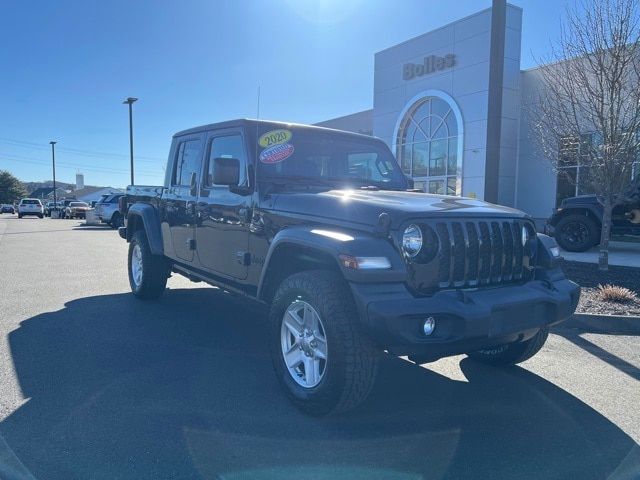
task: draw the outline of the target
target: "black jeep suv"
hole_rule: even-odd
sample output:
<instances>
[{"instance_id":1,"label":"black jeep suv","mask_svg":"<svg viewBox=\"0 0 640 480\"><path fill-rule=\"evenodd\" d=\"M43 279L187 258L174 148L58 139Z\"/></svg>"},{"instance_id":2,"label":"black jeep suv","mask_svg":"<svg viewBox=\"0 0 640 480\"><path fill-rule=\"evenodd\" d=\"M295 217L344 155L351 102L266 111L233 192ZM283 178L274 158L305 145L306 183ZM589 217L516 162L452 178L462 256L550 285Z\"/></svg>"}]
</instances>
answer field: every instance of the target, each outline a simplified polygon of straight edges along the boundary
<instances>
[{"instance_id":1,"label":"black jeep suv","mask_svg":"<svg viewBox=\"0 0 640 480\"><path fill-rule=\"evenodd\" d=\"M391 355L407 355L418 364L461 353L494 366L522 362L538 352L547 338L549 326L562 321L574 313L579 297L579 287L565 278L561 270L558 248L552 238L536 233L531 219L522 212L472 199L432 195L413 190L387 146L377 138L329 129L264 121L238 120L198 127L174 135L163 186L130 186L120 203L127 222L119 234L129 242L128 264L131 289L138 298L155 298L163 292L170 271L223 288L269 307L270 333L269 343L276 376L292 400L303 410L317 415L338 412L354 407L366 398L375 380L379 356L386 350Z\"/></svg>"},{"instance_id":2,"label":"black jeep suv","mask_svg":"<svg viewBox=\"0 0 640 480\"><path fill-rule=\"evenodd\" d=\"M564 199L547 223L546 231L555 237L558 243L564 250L576 252L583 252L600 243L603 208L602 203L596 195L584 195ZM640 236L640 191L633 200L615 206L612 212L611 235L627 235Z\"/></svg>"}]
</instances>

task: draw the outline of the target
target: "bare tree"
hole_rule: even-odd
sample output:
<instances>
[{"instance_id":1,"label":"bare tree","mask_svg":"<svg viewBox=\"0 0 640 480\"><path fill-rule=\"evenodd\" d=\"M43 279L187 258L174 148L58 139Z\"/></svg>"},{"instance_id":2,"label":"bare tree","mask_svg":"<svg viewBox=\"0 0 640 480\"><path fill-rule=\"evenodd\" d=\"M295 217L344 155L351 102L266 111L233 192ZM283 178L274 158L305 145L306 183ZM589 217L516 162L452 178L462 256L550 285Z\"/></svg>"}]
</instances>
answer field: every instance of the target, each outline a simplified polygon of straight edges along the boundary
<instances>
[{"instance_id":1,"label":"bare tree","mask_svg":"<svg viewBox=\"0 0 640 480\"><path fill-rule=\"evenodd\" d=\"M557 172L564 172L567 163L580 162L581 185L587 186L599 197L603 207L599 262L600 270L608 270L608 252L613 207L632 201L640 186L640 176L632 177L640 145L640 52L638 14L638 0L582 0L567 9L566 18L558 43L552 47L551 60L540 67L542 87L533 103L534 139Z\"/></svg>"}]
</instances>

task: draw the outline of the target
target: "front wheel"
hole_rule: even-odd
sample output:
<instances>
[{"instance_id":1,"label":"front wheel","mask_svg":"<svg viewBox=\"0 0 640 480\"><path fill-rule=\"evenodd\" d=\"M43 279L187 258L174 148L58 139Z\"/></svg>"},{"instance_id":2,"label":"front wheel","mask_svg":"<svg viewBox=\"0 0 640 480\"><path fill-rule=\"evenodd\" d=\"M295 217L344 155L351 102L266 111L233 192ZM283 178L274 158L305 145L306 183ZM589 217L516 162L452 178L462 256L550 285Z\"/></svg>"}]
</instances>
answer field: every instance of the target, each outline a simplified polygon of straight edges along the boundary
<instances>
[{"instance_id":1,"label":"front wheel","mask_svg":"<svg viewBox=\"0 0 640 480\"><path fill-rule=\"evenodd\" d=\"M491 348L468 353L468 356L472 359L482 363L494 366L505 366L517 364L529 359L539 352L547 340L549 332L546 326L530 339L525 341L498 346Z\"/></svg>"},{"instance_id":2,"label":"front wheel","mask_svg":"<svg viewBox=\"0 0 640 480\"><path fill-rule=\"evenodd\" d=\"M555 238L560 247L567 251L576 252L584 252L597 244L600 233L600 229L597 223L587 216L583 215L572 214L564 217L559 220L555 228Z\"/></svg>"},{"instance_id":3,"label":"front wheel","mask_svg":"<svg viewBox=\"0 0 640 480\"><path fill-rule=\"evenodd\" d=\"M131 289L135 296L142 299L151 299L159 297L165 290L168 274L168 265L165 257L152 254L145 234L143 230L137 230L134 234L129 244L128 261L128 275Z\"/></svg>"},{"instance_id":4,"label":"front wheel","mask_svg":"<svg viewBox=\"0 0 640 480\"><path fill-rule=\"evenodd\" d=\"M343 412L354 408L367 398L375 381L380 353L373 342L359 327L355 306L343 279L334 272L316 270L297 273L284 280L277 290L270 312L270 342L272 361L278 380L293 403L306 413L320 415Z\"/></svg>"}]
</instances>

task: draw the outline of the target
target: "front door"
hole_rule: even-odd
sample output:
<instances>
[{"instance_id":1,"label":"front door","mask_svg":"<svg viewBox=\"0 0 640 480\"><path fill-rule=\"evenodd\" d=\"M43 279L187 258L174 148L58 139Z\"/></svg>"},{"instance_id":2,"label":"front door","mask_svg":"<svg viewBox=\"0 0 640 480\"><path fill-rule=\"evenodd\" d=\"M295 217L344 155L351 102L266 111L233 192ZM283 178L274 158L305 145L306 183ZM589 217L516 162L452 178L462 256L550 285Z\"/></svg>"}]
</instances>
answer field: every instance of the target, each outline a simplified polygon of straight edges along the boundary
<instances>
[{"instance_id":1,"label":"front door","mask_svg":"<svg viewBox=\"0 0 640 480\"><path fill-rule=\"evenodd\" d=\"M197 255L202 266L213 273L238 279L247 278L249 258L248 250L249 232L248 228L251 217L251 195L246 192L242 193L232 187L213 184L214 158L237 158L240 162L240 175L239 186L249 186L247 171L247 153L242 130L225 130L213 132L207 139L207 152L200 196L198 200Z\"/></svg>"},{"instance_id":2,"label":"front door","mask_svg":"<svg viewBox=\"0 0 640 480\"><path fill-rule=\"evenodd\" d=\"M197 190L199 185L202 166L202 139L196 136L182 138L175 151L176 158L172 164L173 168L170 185L164 195L164 216L169 227L172 244L176 259L189 262L193 261L193 252L195 248L196 213Z\"/></svg>"}]
</instances>

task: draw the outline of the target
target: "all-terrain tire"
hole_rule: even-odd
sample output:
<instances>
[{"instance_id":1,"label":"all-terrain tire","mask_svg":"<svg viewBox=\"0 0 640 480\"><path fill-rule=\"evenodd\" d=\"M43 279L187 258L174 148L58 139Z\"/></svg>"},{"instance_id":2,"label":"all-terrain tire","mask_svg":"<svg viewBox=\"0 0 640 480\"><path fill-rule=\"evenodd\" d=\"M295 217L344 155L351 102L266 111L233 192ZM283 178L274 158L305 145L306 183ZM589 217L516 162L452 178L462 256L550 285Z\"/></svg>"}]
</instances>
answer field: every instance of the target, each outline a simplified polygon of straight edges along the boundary
<instances>
[{"instance_id":1,"label":"all-terrain tire","mask_svg":"<svg viewBox=\"0 0 640 480\"><path fill-rule=\"evenodd\" d=\"M287 395L297 407L308 414L317 415L335 414L355 408L367 398L375 382L377 374L380 351L369 336L361 330L356 309L348 287L342 277L334 272L321 270L312 270L294 274L285 279L280 285L274 297L269 316L271 357L276 375ZM300 385L295 381L285 364L281 339L281 329L284 315L288 307L298 299L306 302L316 310L324 326L327 349L327 358L324 373L320 381L316 386L308 388Z\"/></svg>"},{"instance_id":2,"label":"all-terrain tire","mask_svg":"<svg viewBox=\"0 0 640 480\"><path fill-rule=\"evenodd\" d=\"M555 238L560 247L567 251L576 252L583 252L598 244L600 235L600 226L591 218L585 215L571 214L560 219L555 227ZM580 235L572 235L568 233L574 231L580 231Z\"/></svg>"},{"instance_id":3,"label":"all-terrain tire","mask_svg":"<svg viewBox=\"0 0 640 480\"><path fill-rule=\"evenodd\" d=\"M547 340L549 332L546 326L538 332L535 336L526 341L497 346L489 349L468 353L468 356L472 359L482 363L494 366L505 366L517 364L529 359L539 352Z\"/></svg>"},{"instance_id":4,"label":"all-terrain tire","mask_svg":"<svg viewBox=\"0 0 640 480\"><path fill-rule=\"evenodd\" d=\"M152 254L144 230L137 230L133 235L129 244L128 259L128 274L130 286L132 291L137 298L144 299L154 299L159 297L165 290L169 272L167 259L163 256ZM137 247L141 255L142 272L139 281L136 280L132 271L132 258Z\"/></svg>"}]
</instances>

